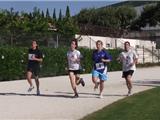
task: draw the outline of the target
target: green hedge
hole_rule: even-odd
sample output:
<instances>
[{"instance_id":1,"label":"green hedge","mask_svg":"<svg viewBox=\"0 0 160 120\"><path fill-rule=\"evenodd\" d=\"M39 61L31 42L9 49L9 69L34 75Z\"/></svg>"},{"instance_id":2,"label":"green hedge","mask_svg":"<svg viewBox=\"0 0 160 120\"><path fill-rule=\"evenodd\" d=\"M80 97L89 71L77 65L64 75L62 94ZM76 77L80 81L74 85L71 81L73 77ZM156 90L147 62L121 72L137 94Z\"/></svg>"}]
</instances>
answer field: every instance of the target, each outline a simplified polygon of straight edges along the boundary
<instances>
[{"instance_id":1,"label":"green hedge","mask_svg":"<svg viewBox=\"0 0 160 120\"><path fill-rule=\"evenodd\" d=\"M21 79L25 78L27 64L28 52L28 48L12 47L0 47L0 79L1 81L8 80ZM53 76L66 75L67 73L67 71L65 69L66 66L67 68L67 63L66 54L68 50L68 48L41 48L42 52L43 52L44 58L41 69L40 76L42 77ZM82 65L85 70L83 73L90 73L92 69L92 52L94 51L87 49L81 48L78 50L80 50L83 56L82 62L83 64ZM109 50L110 55L111 53L112 59L113 59L111 63L108 64L109 71L121 70L121 66L116 60L116 59L120 51L114 50Z\"/></svg>"}]
</instances>

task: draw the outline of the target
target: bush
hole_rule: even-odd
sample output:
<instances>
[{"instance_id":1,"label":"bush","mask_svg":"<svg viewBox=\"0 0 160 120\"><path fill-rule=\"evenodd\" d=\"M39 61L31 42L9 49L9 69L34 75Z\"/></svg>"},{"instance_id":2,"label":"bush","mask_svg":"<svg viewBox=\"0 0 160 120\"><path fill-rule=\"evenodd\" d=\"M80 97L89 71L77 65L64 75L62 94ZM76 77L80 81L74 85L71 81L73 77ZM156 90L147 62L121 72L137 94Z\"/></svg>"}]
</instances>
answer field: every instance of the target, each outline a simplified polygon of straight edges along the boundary
<instances>
[{"instance_id":1,"label":"bush","mask_svg":"<svg viewBox=\"0 0 160 120\"><path fill-rule=\"evenodd\" d=\"M8 80L22 79L25 78L27 64L28 52L28 48L14 47L0 47L0 65L1 63L0 72L0 79L1 81ZM42 77L54 76L65 75L67 74L67 71L65 69L66 66L67 68L67 59L66 54L68 50L68 48L47 48L43 47L45 48L40 48L43 54L44 58L42 64L40 75ZM81 48L78 50L80 50L83 56L82 63L82 65L85 70L83 73L90 73L92 69L92 54L93 50ZM112 71L119 70L121 69L121 65L116 61L116 59L120 51L114 50L109 50L110 55L111 53L112 58L112 62L108 64L108 71Z\"/></svg>"}]
</instances>

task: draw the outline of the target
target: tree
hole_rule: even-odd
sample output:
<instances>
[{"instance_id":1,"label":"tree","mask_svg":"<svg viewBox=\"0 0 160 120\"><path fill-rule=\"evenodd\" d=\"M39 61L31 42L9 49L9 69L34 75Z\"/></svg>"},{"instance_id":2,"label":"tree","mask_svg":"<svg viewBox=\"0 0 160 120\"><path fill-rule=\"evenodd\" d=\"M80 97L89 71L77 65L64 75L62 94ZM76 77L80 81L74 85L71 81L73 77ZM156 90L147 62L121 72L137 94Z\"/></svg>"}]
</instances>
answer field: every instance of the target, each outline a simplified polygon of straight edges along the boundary
<instances>
[{"instance_id":1,"label":"tree","mask_svg":"<svg viewBox=\"0 0 160 120\"><path fill-rule=\"evenodd\" d=\"M83 34L85 31L83 30L86 30L86 33L90 33L95 35L104 35L102 36L108 35L108 33L113 36L121 37L126 30L127 32L130 28L130 25L135 18L136 16L136 11L131 7L126 6L122 6L117 8L111 7L107 7L99 9L92 8L88 9L84 9L80 11L80 12L76 17L75 15L74 19L79 22L78 23L80 27L80 30L82 27ZM99 28L99 30L96 29Z\"/></svg>"},{"instance_id":2,"label":"tree","mask_svg":"<svg viewBox=\"0 0 160 120\"><path fill-rule=\"evenodd\" d=\"M53 20L57 21L56 20L56 9L54 8L53 16Z\"/></svg>"},{"instance_id":3,"label":"tree","mask_svg":"<svg viewBox=\"0 0 160 120\"><path fill-rule=\"evenodd\" d=\"M62 19L62 14L61 9L60 9L58 21L61 21Z\"/></svg>"},{"instance_id":4,"label":"tree","mask_svg":"<svg viewBox=\"0 0 160 120\"><path fill-rule=\"evenodd\" d=\"M127 30L128 29L135 18L136 16L136 12L134 8L129 6L121 6L117 8L116 14L117 18L119 21L119 29L123 30Z\"/></svg>"},{"instance_id":5,"label":"tree","mask_svg":"<svg viewBox=\"0 0 160 120\"><path fill-rule=\"evenodd\" d=\"M160 2L157 2L157 4L149 5L148 5L144 7L142 12L139 18L138 18L133 22L132 27L133 30L139 30L143 27L147 26L147 25L151 26L155 26L159 24L160 22Z\"/></svg>"},{"instance_id":6,"label":"tree","mask_svg":"<svg viewBox=\"0 0 160 120\"><path fill-rule=\"evenodd\" d=\"M65 16L67 19L70 18L70 10L68 5L66 8L66 16Z\"/></svg>"},{"instance_id":7,"label":"tree","mask_svg":"<svg viewBox=\"0 0 160 120\"><path fill-rule=\"evenodd\" d=\"M42 10L41 15L43 19L44 17L44 12Z\"/></svg>"},{"instance_id":8,"label":"tree","mask_svg":"<svg viewBox=\"0 0 160 120\"><path fill-rule=\"evenodd\" d=\"M93 9L82 9L79 14L75 17L76 21L80 24L91 24L92 23L91 20L93 16L94 15L90 13L95 13L93 11L95 10Z\"/></svg>"},{"instance_id":9,"label":"tree","mask_svg":"<svg viewBox=\"0 0 160 120\"><path fill-rule=\"evenodd\" d=\"M49 19L50 18L49 9L47 8L46 14L46 18Z\"/></svg>"}]
</instances>

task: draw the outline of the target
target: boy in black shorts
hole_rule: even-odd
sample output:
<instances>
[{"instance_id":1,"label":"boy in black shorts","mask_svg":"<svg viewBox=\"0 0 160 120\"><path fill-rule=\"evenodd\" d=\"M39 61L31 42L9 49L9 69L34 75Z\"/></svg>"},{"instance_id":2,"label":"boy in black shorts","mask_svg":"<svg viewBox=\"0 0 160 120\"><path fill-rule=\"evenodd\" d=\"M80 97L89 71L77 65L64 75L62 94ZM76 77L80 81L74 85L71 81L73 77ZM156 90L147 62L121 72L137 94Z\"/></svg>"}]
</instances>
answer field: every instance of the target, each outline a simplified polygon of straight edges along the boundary
<instances>
[{"instance_id":1,"label":"boy in black shorts","mask_svg":"<svg viewBox=\"0 0 160 120\"><path fill-rule=\"evenodd\" d=\"M34 87L32 83L32 76L33 74L35 79L37 90L37 95L40 95L39 83L39 79L38 77L40 69L40 62L42 62L42 54L40 50L39 51L37 43L34 39L32 42L32 46L29 50L28 55L28 59L27 74L27 79L30 86L28 90L28 92L33 91L31 90L35 88Z\"/></svg>"},{"instance_id":2,"label":"boy in black shorts","mask_svg":"<svg viewBox=\"0 0 160 120\"><path fill-rule=\"evenodd\" d=\"M131 79L133 74L136 69L136 65L135 67L136 63L137 65L138 57L136 53L132 48L131 50L130 43L128 41L124 43L124 50L120 55L118 59L119 60L122 62L123 66L122 70L123 68L122 78L125 78L127 87L128 89L128 94L126 95L130 96L132 94L131 92L132 88L132 84Z\"/></svg>"}]
</instances>

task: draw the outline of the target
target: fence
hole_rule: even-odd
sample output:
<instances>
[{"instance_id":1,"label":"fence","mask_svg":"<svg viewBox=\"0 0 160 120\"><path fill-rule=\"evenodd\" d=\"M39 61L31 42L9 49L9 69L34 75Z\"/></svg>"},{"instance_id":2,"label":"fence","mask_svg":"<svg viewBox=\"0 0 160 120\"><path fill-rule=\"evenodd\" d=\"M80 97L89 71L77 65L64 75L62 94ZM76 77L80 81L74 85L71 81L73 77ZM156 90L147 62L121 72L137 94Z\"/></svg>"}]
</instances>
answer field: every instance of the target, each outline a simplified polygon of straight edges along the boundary
<instances>
[{"instance_id":1,"label":"fence","mask_svg":"<svg viewBox=\"0 0 160 120\"><path fill-rule=\"evenodd\" d=\"M139 48L136 48L136 51L139 57L139 63L144 63L142 64L147 63L159 63L160 61L160 50L155 48L155 47L152 46L151 48L147 48L144 46L143 46Z\"/></svg>"},{"instance_id":2,"label":"fence","mask_svg":"<svg viewBox=\"0 0 160 120\"><path fill-rule=\"evenodd\" d=\"M64 35L57 33L47 32L49 33L45 32L40 32L36 31L38 32L28 33L20 32L19 34L15 33L17 34L6 34L8 33L4 34L0 33L0 45L4 45L19 46L23 46L25 47L30 46L32 40L35 39L38 43L40 46L53 47L55 48L60 47L68 46L70 42L73 37L73 35Z\"/></svg>"}]
</instances>

